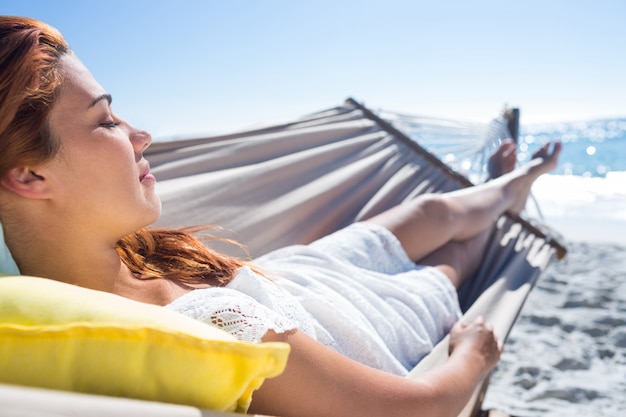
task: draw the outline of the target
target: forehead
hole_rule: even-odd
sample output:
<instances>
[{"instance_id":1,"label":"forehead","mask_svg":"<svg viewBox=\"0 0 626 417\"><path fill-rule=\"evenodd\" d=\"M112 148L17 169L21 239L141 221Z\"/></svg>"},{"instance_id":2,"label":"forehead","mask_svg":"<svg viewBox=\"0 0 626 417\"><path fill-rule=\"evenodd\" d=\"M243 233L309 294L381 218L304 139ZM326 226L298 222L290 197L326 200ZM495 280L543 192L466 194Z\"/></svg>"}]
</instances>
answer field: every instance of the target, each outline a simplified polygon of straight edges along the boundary
<instances>
[{"instance_id":1,"label":"forehead","mask_svg":"<svg viewBox=\"0 0 626 417\"><path fill-rule=\"evenodd\" d=\"M104 88L99 84L88 70L76 56L67 54L60 59L60 68L63 75L63 81L56 104L61 107L70 106L75 108L82 107L86 110L91 102L97 97L105 93Z\"/></svg>"},{"instance_id":2,"label":"forehead","mask_svg":"<svg viewBox=\"0 0 626 417\"><path fill-rule=\"evenodd\" d=\"M65 55L60 59L59 66L63 76L63 80L57 96L48 116L50 129L63 144L72 137L79 134L86 124L90 123L92 116L90 112L96 111L92 105L95 99L105 93L104 89L100 86L84 65L74 55Z\"/></svg>"}]
</instances>

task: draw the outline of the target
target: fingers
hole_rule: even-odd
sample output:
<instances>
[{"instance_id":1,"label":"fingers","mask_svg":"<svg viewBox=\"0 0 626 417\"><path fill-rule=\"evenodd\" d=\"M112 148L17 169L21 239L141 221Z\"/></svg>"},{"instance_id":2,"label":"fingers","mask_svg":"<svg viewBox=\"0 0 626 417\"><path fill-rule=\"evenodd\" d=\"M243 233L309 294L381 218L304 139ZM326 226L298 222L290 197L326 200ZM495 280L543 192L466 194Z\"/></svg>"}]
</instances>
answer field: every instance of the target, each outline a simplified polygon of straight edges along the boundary
<instances>
[{"instance_id":1,"label":"fingers","mask_svg":"<svg viewBox=\"0 0 626 417\"><path fill-rule=\"evenodd\" d=\"M471 325L484 326L491 326L492 330L493 328L493 326L491 324L486 322L483 316L478 316L466 324L465 322L466 327L467 326Z\"/></svg>"},{"instance_id":2,"label":"fingers","mask_svg":"<svg viewBox=\"0 0 626 417\"><path fill-rule=\"evenodd\" d=\"M477 325L483 328L490 333L493 338L493 340L496 344L498 352L502 353L504 346L503 342L498 336L495 331L493 324L485 321L483 317L479 315L473 322Z\"/></svg>"},{"instance_id":3,"label":"fingers","mask_svg":"<svg viewBox=\"0 0 626 417\"><path fill-rule=\"evenodd\" d=\"M495 329L492 323L486 322L483 316L479 316L468 322L460 321L454 325L460 329L458 330L466 329L471 326L474 326L478 328L483 328L490 332L495 333Z\"/></svg>"},{"instance_id":4,"label":"fingers","mask_svg":"<svg viewBox=\"0 0 626 417\"><path fill-rule=\"evenodd\" d=\"M502 352L503 348L503 343L501 339L497 335L495 332L495 329L492 323L486 322L483 316L479 316L468 323L459 322L460 328L462 330L466 329L470 326L475 326L479 332L482 328L493 336L495 342L497 343L499 352Z\"/></svg>"},{"instance_id":5,"label":"fingers","mask_svg":"<svg viewBox=\"0 0 626 417\"><path fill-rule=\"evenodd\" d=\"M491 333L494 333L494 338L495 336L494 327L492 323L488 322L486 322L483 316L479 316L472 322L475 324Z\"/></svg>"}]
</instances>

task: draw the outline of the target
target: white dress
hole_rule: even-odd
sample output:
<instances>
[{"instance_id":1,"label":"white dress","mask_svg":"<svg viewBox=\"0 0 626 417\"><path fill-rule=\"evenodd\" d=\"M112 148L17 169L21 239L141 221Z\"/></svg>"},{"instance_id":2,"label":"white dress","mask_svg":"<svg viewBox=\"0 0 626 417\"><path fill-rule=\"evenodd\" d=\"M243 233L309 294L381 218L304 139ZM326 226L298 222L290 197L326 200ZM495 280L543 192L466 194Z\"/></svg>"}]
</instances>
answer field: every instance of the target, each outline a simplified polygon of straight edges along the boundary
<instances>
[{"instance_id":1,"label":"white dress","mask_svg":"<svg viewBox=\"0 0 626 417\"><path fill-rule=\"evenodd\" d=\"M356 223L308 245L294 245L274 251L255 260L259 274L247 267L241 268L233 280L225 287L194 290L171 303L167 307L200 320L217 325L242 340L258 342L269 329L282 332L296 328L333 349L353 359L378 369L405 376L450 329L461 315L455 289L445 275L435 268L418 266L410 260L393 234L383 227L369 223Z\"/></svg>"}]
</instances>

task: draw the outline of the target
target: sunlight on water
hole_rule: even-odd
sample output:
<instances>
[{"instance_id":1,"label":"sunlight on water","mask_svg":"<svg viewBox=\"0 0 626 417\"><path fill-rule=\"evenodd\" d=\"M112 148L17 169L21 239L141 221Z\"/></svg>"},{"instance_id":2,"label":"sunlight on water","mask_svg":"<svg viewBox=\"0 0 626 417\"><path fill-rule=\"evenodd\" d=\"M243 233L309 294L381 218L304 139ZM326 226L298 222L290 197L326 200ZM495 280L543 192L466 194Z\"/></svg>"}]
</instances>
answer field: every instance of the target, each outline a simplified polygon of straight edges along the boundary
<instances>
[{"instance_id":1,"label":"sunlight on water","mask_svg":"<svg viewBox=\"0 0 626 417\"><path fill-rule=\"evenodd\" d=\"M565 236L574 240L584 240L594 236L598 240L626 243L626 119L615 119L592 122L537 126L531 127L524 132L523 143L520 147L528 152L546 141L561 140L564 145L558 168L551 174L539 179L533 188L533 195L540 209L532 215L541 214L545 221L563 232Z\"/></svg>"},{"instance_id":2,"label":"sunlight on water","mask_svg":"<svg viewBox=\"0 0 626 417\"><path fill-rule=\"evenodd\" d=\"M559 140L563 142L564 148L556 173L561 174L588 177L604 177L610 172L626 171L626 119L610 119L588 122L579 122L564 124L537 125L524 128L520 137L518 160L523 161L528 159L533 150L543 143L550 141Z\"/></svg>"}]
</instances>

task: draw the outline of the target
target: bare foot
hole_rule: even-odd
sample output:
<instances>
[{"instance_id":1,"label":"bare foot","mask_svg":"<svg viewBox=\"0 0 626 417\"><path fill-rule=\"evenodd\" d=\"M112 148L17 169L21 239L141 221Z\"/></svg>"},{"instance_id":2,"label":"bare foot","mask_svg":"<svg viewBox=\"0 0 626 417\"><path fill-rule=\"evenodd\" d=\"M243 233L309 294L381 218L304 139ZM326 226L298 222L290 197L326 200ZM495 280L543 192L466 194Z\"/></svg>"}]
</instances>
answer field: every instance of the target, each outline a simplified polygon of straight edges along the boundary
<instances>
[{"instance_id":1,"label":"bare foot","mask_svg":"<svg viewBox=\"0 0 626 417\"><path fill-rule=\"evenodd\" d=\"M562 146L560 142L554 142L554 148L552 153L550 153L550 147L551 143L549 141L532 154L532 160L539 158L544 159L550 159L554 162L554 166L550 170L556 168L558 156L561 150Z\"/></svg>"},{"instance_id":2,"label":"bare foot","mask_svg":"<svg viewBox=\"0 0 626 417\"><path fill-rule=\"evenodd\" d=\"M487 169L489 175L488 179L494 179L512 171L515 167L517 159L517 154L516 152L517 148L515 143L510 139L505 139L500 145L498 149L489 157Z\"/></svg>"},{"instance_id":3,"label":"bare foot","mask_svg":"<svg viewBox=\"0 0 626 417\"><path fill-rule=\"evenodd\" d=\"M555 169L558 163L558 158L562 148L562 144L558 142L553 143L547 143L533 154L533 158L528 164L513 171L502 178L509 177L511 186L510 191L514 193L514 201L509 210L514 213L519 214L524 208L533 183L538 177Z\"/></svg>"}]
</instances>

